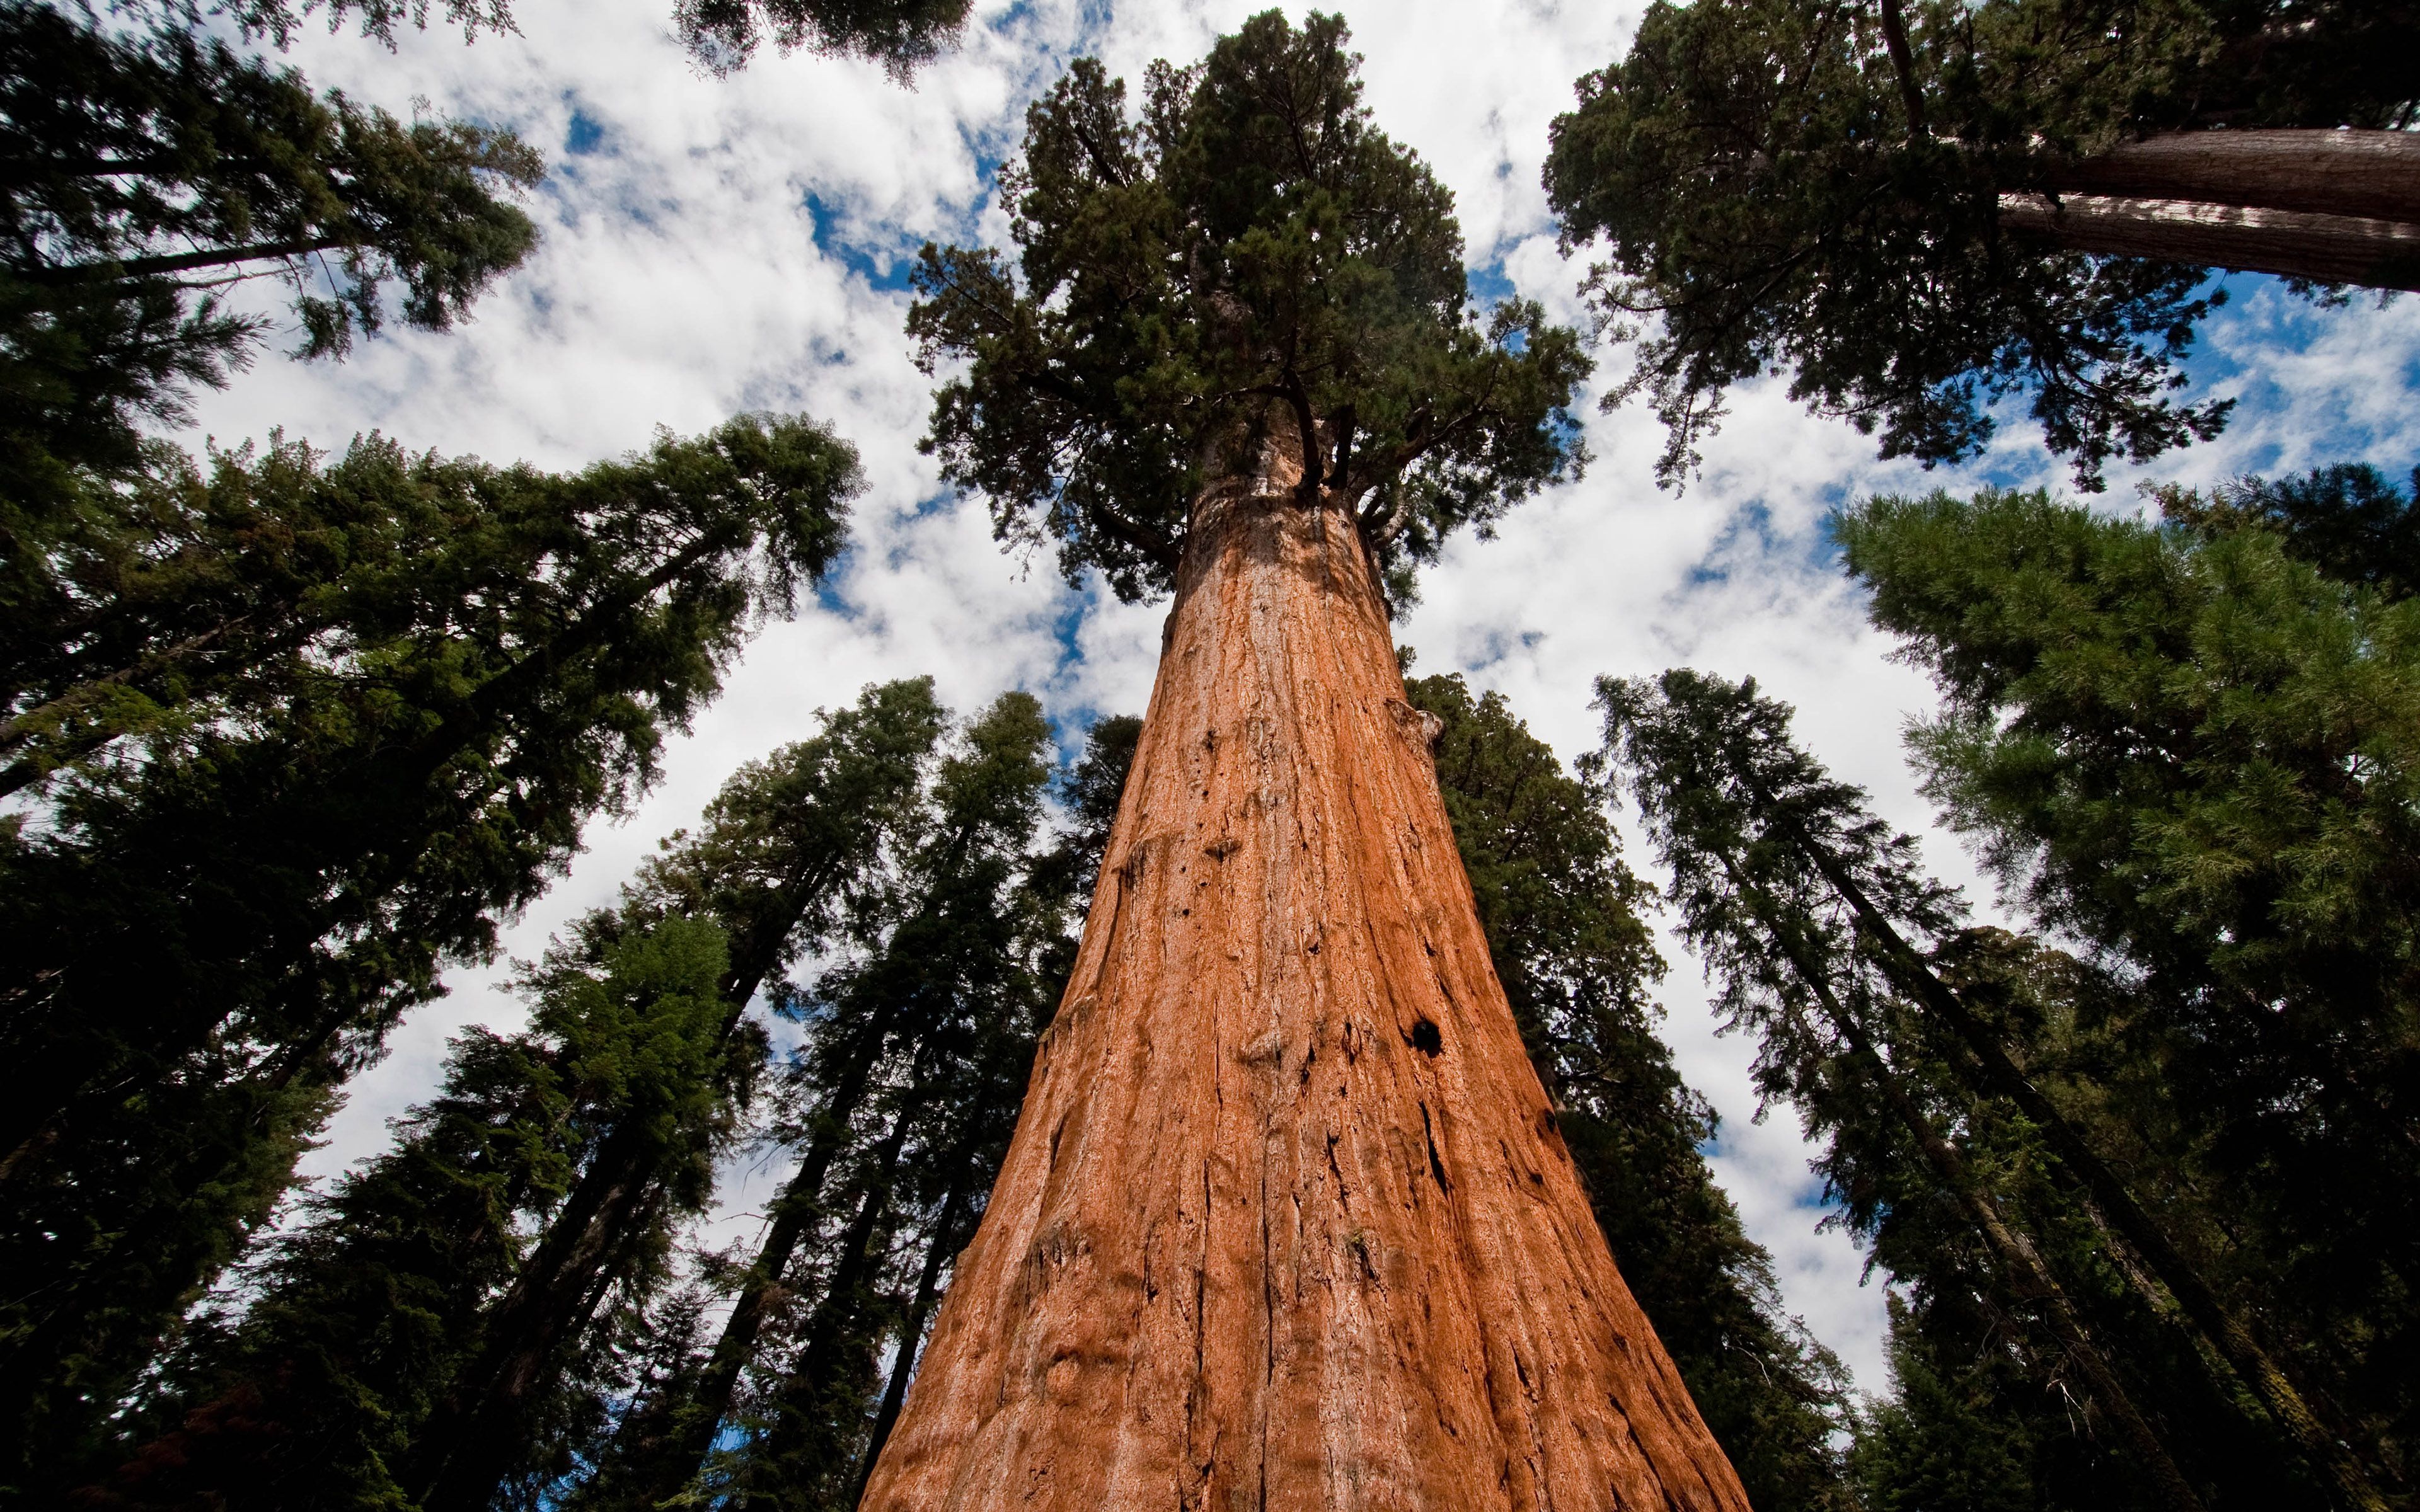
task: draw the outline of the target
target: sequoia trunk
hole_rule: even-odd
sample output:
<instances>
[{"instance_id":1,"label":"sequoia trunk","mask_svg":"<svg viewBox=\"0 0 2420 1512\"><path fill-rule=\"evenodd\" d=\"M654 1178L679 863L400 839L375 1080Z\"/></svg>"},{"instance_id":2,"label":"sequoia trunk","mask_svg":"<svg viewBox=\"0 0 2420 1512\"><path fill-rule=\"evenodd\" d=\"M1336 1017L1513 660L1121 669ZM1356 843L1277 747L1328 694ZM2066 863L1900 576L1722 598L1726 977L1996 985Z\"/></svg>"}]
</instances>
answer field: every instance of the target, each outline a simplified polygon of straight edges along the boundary
<instances>
[{"instance_id":1,"label":"sequoia trunk","mask_svg":"<svg viewBox=\"0 0 2420 1512\"><path fill-rule=\"evenodd\" d=\"M2420 138L2398 131L2291 129L2288 130L2206 130L2164 133L2045 171L2030 191L1999 195L1999 224L2010 230L2048 239L2068 249L2386 288L2420 288Z\"/></svg>"},{"instance_id":2,"label":"sequoia trunk","mask_svg":"<svg viewBox=\"0 0 2420 1512\"><path fill-rule=\"evenodd\" d=\"M2420 224L2200 202L2077 193L2052 195L2003 192L1998 200L1999 224L2010 231L2042 238L2069 251L2123 256L2386 289L2420 289Z\"/></svg>"},{"instance_id":3,"label":"sequoia trunk","mask_svg":"<svg viewBox=\"0 0 2420 1512\"><path fill-rule=\"evenodd\" d=\"M1154 696L1066 996L1038 1055L1017 1130L978 1234L960 1258L918 1379L869 1484L864 1508L1336 1507L1681 1508L1745 1512L1743 1490L1607 1253L1497 980L1429 759L1429 722L1404 701L1386 610L1351 515L1295 503L1295 470L1265 464L1256 478L1216 485L1197 502Z\"/></svg>"}]
</instances>

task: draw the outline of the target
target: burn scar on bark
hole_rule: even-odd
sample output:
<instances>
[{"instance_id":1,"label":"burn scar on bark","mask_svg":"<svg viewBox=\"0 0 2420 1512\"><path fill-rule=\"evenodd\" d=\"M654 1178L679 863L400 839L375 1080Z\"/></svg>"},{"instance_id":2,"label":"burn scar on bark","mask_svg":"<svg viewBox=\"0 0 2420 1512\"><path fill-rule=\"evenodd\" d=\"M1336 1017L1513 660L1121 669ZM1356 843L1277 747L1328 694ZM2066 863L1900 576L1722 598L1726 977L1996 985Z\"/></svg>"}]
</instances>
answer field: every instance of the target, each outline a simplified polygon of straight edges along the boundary
<instances>
[{"instance_id":1,"label":"burn scar on bark","mask_svg":"<svg viewBox=\"0 0 2420 1512\"><path fill-rule=\"evenodd\" d=\"M1406 1044L1419 1051L1432 1059L1442 1054L1443 1048L1439 1026L1428 1016L1422 1015L1404 1037Z\"/></svg>"},{"instance_id":2,"label":"burn scar on bark","mask_svg":"<svg viewBox=\"0 0 2420 1512\"><path fill-rule=\"evenodd\" d=\"M1444 1169L1435 1138L1431 1114L1423 1100L1420 1104L1425 1142L1432 1174L1442 1193L1450 1196L1452 1188Z\"/></svg>"}]
</instances>

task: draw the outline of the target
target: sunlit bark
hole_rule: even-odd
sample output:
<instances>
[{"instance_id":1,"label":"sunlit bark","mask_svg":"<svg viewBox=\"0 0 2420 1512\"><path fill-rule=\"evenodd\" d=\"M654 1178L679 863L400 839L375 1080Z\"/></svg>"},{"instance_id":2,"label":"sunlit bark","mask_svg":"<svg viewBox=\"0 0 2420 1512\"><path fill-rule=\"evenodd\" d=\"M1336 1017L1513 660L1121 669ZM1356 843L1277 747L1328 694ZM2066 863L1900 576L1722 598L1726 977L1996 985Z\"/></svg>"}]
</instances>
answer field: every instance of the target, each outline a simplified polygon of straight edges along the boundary
<instances>
[{"instance_id":1,"label":"sunlit bark","mask_svg":"<svg viewBox=\"0 0 2420 1512\"><path fill-rule=\"evenodd\" d=\"M1151 708L1066 997L1038 1056L1017 1133L977 1236L960 1258L922 1369L861 1504L867 1508L1404 1507L1746 1508L1739 1484L1608 1255L1496 979L1429 757L1430 721L1405 702L1387 614L1357 529L1345 511L1299 503L1299 464L1273 443L1255 473L1213 486L1197 503Z\"/></svg>"}]
</instances>

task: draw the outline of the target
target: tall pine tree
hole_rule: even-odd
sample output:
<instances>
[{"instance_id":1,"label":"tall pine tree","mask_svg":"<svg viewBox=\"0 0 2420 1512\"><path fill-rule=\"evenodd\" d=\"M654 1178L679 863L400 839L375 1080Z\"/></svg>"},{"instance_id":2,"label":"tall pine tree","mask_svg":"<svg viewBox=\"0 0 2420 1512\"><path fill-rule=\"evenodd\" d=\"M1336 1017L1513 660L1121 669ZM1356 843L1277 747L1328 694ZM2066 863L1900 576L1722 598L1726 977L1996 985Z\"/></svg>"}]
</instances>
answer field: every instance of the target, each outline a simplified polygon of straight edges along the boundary
<instances>
[{"instance_id":1,"label":"tall pine tree","mask_svg":"<svg viewBox=\"0 0 2420 1512\"><path fill-rule=\"evenodd\" d=\"M1913 842L1874 820L1858 791L1834 781L1788 738L1788 711L1745 686L1678 671L1655 682L1603 683L1609 729L1674 876L1674 895L1692 936L1726 978L1726 1005L1763 1037L1759 1069L1769 1092L1799 1101L1813 1129L1832 1136L1827 1173L1886 1264L1900 1256L1938 1284L1961 1227L1996 1281L2056 1349L2042 1367L2055 1378L2061 1357L2077 1372L2164 1504L2194 1507L2213 1485L2242 1495L2264 1482L2330 1495L2346 1507L2381 1507L2376 1467L2351 1453L2252 1331L2244 1306L2221 1295L2207 1259L2187 1253L2209 1230L2193 1211L2154 1212L2182 1171L2174 1145L2161 1151L2169 1180L2126 1180L2110 1152L2134 1166L2174 1116L2135 1122L2105 1117L2106 1091L2058 1088L2034 1063L2047 999L2073 998L2074 974L2040 970L2039 949L1993 948L1956 929L1961 901L1913 869ZM1909 1181L1953 1223L1946 1234L1908 1239L1928 1209L1901 1194ZM2226 1404L2239 1397L2266 1414L2247 1439ZM2052 1184L2029 1195L2021 1173L2038 1167ZM2266 1439L2270 1451L2244 1461L2235 1445Z\"/></svg>"},{"instance_id":2,"label":"tall pine tree","mask_svg":"<svg viewBox=\"0 0 2420 1512\"><path fill-rule=\"evenodd\" d=\"M2392 1363L2413 1328L2415 1068L2420 1062L2408 986L2412 932L2408 784L2420 683L2413 600L2319 571L2340 534L2267 519L2222 530L2105 518L2037 494L1984 493L1972 501L1875 499L1837 522L1852 571L1874 589L1873 617L1934 672L1946 707L1914 736L1929 791L2040 918L2089 943L2135 982L2137 1039L2167 1066L2177 1117L2230 1197L2225 1257L2291 1375L2319 1384L2339 1416L2327 1429L2366 1457L2400 1464L2412 1432L2413 1395Z\"/></svg>"}]
</instances>

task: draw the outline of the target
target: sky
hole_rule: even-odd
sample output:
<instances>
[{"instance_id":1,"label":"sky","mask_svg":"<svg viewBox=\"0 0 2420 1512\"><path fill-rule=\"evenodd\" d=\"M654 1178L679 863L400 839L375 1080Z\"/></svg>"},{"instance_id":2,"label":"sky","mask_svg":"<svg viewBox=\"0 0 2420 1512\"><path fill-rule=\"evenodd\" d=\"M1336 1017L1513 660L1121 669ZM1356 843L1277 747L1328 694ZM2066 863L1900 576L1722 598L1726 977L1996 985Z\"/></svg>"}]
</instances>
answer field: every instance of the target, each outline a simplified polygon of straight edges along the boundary
<instances>
[{"instance_id":1,"label":"sky","mask_svg":"<svg viewBox=\"0 0 2420 1512\"><path fill-rule=\"evenodd\" d=\"M866 683L925 672L962 712L1016 687L1039 696L1071 750L1090 718L1146 705L1166 605L1121 606L1097 584L1071 590L1048 557L1024 562L995 545L982 503L954 498L919 451L931 393L903 332L906 261L924 240L1005 243L993 176L1016 147L1025 105L1087 53L1131 80L1156 56L1188 63L1257 7L1235 0L983 0L958 47L905 86L861 61L769 54L723 80L698 73L672 38L669 0L516 0L517 36L400 33L394 52L350 34L298 36L289 56L317 84L393 111L509 126L548 156L550 177L528 201L544 242L453 332L386 333L337 365L270 356L197 407L191 440L232 447L275 430L327 449L376 429L412 448L566 469L644 446L658 426L690 435L743 409L809 412L859 447L867 477L847 557L818 601L755 637L713 705L667 750L662 782L623 818L595 823L571 871L505 933L506 956L535 957L566 920L606 901L659 837L687 825L736 767L801 735ZM1454 539L1398 628L1422 672L1454 671L1497 691L1568 760L1597 745L1591 682L1684 665L1758 680L1797 708L1799 738L1898 825L1924 837L1927 862L1992 917L1992 892L1957 840L1937 828L1901 758L1901 727L1931 705L1931 687L1869 625L1822 526L1829 509L1869 493L2065 482L2017 413L1978 464L1934 473L1876 460L1871 440L1799 409L1773 378L1738 391L1697 479L1676 496L1652 485L1661 430L1644 411L1594 408L1629 364L1606 347L1584 410L1591 466L1508 517L1493 540ZM1476 290L1532 298L1573 323L1589 251L1562 252L1539 180L1551 118L1570 106L1575 77L1620 57L1644 7L1637 0L1395 0L1346 10L1377 125L1422 155L1455 195ZM2141 469L2114 468L2100 507L2133 510L2143 480L2194 483L2360 459L2406 474L2420 458L2420 302L2316 310L2266 279L2240 276L2194 356L2192 394L2239 398L2224 437ZM1713 1168L1775 1263L1785 1302L1872 1393L1885 1390L1883 1285L1826 1214L1792 1111L1758 1120L1745 1041L1717 1034L1698 964L1668 935L1665 1030L1683 1073L1722 1114ZM523 1015L503 964L449 971L449 995L409 1016L381 1063L359 1078L305 1169L322 1180L384 1146L390 1120L436 1086L448 1038L473 1023L510 1029ZM716 1227L740 1238L783 1173L774 1157L752 1162ZM1654 873L1627 815L1633 866Z\"/></svg>"}]
</instances>

